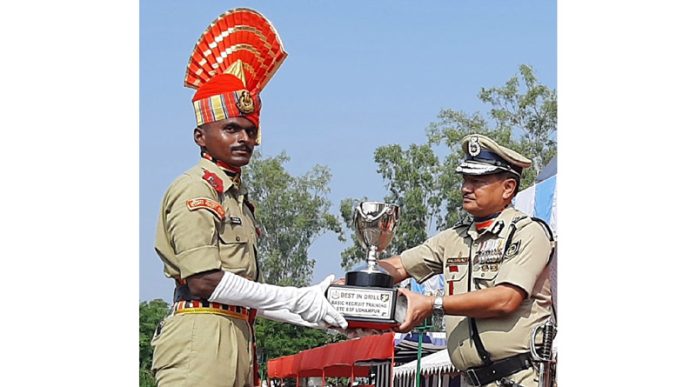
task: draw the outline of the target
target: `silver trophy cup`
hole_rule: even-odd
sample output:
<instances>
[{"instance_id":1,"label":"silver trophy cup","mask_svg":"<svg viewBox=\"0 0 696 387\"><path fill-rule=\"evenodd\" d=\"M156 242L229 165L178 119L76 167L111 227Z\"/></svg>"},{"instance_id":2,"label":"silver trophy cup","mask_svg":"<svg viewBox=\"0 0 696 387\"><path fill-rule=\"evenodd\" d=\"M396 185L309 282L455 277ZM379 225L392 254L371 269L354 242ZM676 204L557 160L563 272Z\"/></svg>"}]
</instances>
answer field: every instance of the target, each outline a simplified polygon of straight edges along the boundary
<instances>
[{"instance_id":1,"label":"silver trophy cup","mask_svg":"<svg viewBox=\"0 0 696 387\"><path fill-rule=\"evenodd\" d=\"M406 309L406 297L399 297L398 292L394 287L393 278L377 265L378 255L386 249L392 240L399 218L399 206L378 202L362 202L355 208L353 222L357 240L367 251L367 268L346 273L346 285L335 285L328 288L327 298L337 310L343 314L349 324L349 328L389 329L399 325L404 320Z\"/></svg>"}]
</instances>

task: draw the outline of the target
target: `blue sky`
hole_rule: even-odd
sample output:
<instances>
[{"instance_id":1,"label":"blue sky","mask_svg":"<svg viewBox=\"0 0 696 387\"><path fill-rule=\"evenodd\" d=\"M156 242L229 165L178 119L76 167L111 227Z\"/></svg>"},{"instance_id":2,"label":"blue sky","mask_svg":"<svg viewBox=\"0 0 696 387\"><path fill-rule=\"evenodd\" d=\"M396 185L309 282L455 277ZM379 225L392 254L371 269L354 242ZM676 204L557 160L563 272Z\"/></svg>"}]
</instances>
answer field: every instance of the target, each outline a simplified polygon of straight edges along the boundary
<instances>
[{"instance_id":1,"label":"blue sky","mask_svg":"<svg viewBox=\"0 0 696 387\"><path fill-rule=\"evenodd\" d=\"M193 90L183 87L184 70L194 43L208 24L226 9L243 6L256 9L269 18L279 32L289 56L262 93L264 107L261 116L264 144L257 149L266 157L285 151L292 158L286 166L293 175L305 174L315 164L327 165L332 173L330 200L334 203L333 211L338 215L338 204L342 198L366 196L374 200L382 199L385 193L384 184L373 161L375 147L390 144L406 145L424 142L426 128L444 107L469 112L486 111L475 96L481 87L500 86L516 72L520 64L532 65L540 82L556 89L556 6L554 1L445 1L425 3L412 1L352 2L308 1L278 2L204 2L148 0L140 2L140 300L160 298L170 301L173 285L162 275L162 265L153 248L155 224L162 195L171 181L197 161L198 151L192 139L194 120L191 101ZM310 257L316 259L315 282L332 272L341 276L340 253L345 247L332 233L318 238L309 251Z\"/></svg>"}]
</instances>

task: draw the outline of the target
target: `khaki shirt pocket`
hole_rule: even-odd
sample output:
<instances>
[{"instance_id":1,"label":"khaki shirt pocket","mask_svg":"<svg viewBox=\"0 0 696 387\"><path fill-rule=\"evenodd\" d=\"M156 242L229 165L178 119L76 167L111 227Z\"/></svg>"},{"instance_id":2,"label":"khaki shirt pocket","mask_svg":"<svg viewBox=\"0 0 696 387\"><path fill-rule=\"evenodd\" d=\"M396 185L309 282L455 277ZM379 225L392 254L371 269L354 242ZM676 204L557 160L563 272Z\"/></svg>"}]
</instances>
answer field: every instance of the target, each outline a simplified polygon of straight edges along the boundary
<instances>
[{"instance_id":1,"label":"khaki shirt pocket","mask_svg":"<svg viewBox=\"0 0 696 387\"><path fill-rule=\"evenodd\" d=\"M450 295L466 293L467 291L467 281L468 265L452 265L445 268L445 274L444 278L446 283L445 286L445 294Z\"/></svg>"},{"instance_id":2,"label":"khaki shirt pocket","mask_svg":"<svg viewBox=\"0 0 696 387\"><path fill-rule=\"evenodd\" d=\"M219 250L223 268L234 273L248 278L255 276L255 273L251 273L253 256L252 255L248 235L242 226L233 224L225 223L222 230L219 234Z\"/></svg>"}]
</instances>

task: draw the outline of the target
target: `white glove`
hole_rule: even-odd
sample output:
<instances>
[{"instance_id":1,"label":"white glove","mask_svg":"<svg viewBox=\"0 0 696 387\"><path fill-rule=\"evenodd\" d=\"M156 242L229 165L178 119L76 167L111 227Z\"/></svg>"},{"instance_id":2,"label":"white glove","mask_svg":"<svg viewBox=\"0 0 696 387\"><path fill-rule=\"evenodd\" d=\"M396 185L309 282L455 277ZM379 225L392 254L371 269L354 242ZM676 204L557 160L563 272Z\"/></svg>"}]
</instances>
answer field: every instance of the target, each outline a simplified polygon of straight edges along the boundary
<instances>
[{"instance_id":1,"label":"white glove","mask_svg":"<svg viewBox=\"0 0 696 387\"><path fill-rule=\"evenodd\" d=\"M296 307L292 312L298 314L306 321L318 323L322 328L327 328L326 323L330 326L339 326L343 328L347 328L347 322L343 317L328 301L325 296L326 290L334 280L333 274L325 278L321 283L309 287L299 288L300 295L297 300Z\"/></svg>"},{"instance_id":2,"label":"white glove","mask_svg":"<svg viewBox=\"0 0 696 387\"><path fill-rule=\"evenodd\" d=\"M315 324L339 326L343 328L347 328L347 323L343 316L331 306L324 295L325 291L334 279L332 274L317 285L302 288L290 287L284 287L254 282L229 272L225 271L221 280L209 298L210 301L259 309L267 311L276 311L286 309L292 313L298 314L306 322Z\"/></svg>"},{"instance_id":3,"label":"white glove","mask_svg":"<svg viewBox=\"0 0 696 387\"><path fill-rule=\"evenodd\" d=\"M300 315L293 313L286 309L274 310L269 310L257 309L257 317L265 318L271 320L312 328L322 328L316 323L310 323L302 319Z\"/></svg>"}]
</instances>

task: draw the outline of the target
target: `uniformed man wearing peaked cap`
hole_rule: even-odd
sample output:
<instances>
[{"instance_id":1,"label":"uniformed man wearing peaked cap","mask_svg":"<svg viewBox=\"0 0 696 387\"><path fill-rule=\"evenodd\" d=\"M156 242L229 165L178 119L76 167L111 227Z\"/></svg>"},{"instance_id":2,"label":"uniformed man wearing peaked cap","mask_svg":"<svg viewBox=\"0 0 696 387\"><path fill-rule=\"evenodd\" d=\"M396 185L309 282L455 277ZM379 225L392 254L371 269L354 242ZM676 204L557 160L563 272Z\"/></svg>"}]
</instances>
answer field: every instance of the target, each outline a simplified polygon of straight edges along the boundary
<instances>
[{"instance_id":1,"label":"uniformed man wearing peaked cap","mask_svg":"<svg viewBox=\"0 0 696 387\"><path fill-rule=\"evenodd\" d=\"M487 175L502 172L508 172L520 177L523 169L531 166L531 160L513 150L499 145L491 139L482 135L468 135L463 140L463 146L465 153L465 157L455 171L464 175Z\"/></svg>"},{"instance_id":2,"label":"uniformed man wearing peaked cap","mask_svg":"<svg viewBox=\"0 0 696 387\"><path fill-rule=\"evenodd\" d=\"M259 13L250 9L240 8L223 13L203 33L196 44L186 69L185 85L196 90L192 100L196 122L194 139L201 152L200 162L175 180L165 193L157 226L155 248L163 263L165 276L172 278L175 289L172 312L163 322L153 338L153 369L158 386L250 386L259 384L254 369L253 323L256 315L307 326L348 326L345 320L328 302L323 294L334 277L329 275L321 284L305 288L281 287L258 283L259 271L256 254L260 232L242 178L242 167L249 163L255 146L260 143L260 93L287 55L274 27Z\"/></svg>"},{"instance_id":3,"label":"uniformed man wearing peaked cap","mask_svg":"<svg viewBox=\"0 0 696 387\"><path fill-rule=\"evenodd\" d=\"M443 295L426 296L403 290L409 301L407 319L398 329L408 331L428 317L444 315L450 359L455 367L465 372L465 377L469 385L537 386L537 375L530 353L531 331L552 316L551 285L549 275L549 264L553 243L550 231L545 224L513 208L510 203L517 192L523 169L532 165L529 159L483 135L473 134L463 138L464 158L455 171L463 176L461 189L464 209L473 216L473 222L461 223L439 233L418 246L409 249L396 256L379 262L397 281L412 277L421 282L436 274L444 273L445 286ZM534 341L540 343L541 336Z\"/></svg>"}]
</instances>

